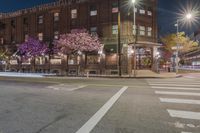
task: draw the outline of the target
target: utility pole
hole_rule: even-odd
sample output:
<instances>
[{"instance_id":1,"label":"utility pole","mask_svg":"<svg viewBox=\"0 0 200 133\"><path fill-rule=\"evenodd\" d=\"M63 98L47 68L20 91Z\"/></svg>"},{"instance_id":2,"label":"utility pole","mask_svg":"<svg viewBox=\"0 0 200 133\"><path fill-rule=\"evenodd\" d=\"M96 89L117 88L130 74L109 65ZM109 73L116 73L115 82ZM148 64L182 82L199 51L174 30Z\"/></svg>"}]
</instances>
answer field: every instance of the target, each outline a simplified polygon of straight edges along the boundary
<instances>
[{"instance_id":1,"label":"utility pole","mask_svg":"<svg viewBox=\"0 0 200 133\"><path fill-rule=\"evenodd\" d=\"M122 74L121 73L121 21L120 6L120 0L118 0L118 68L119 76L120 78Z\"/></svg>"}]
</instances>

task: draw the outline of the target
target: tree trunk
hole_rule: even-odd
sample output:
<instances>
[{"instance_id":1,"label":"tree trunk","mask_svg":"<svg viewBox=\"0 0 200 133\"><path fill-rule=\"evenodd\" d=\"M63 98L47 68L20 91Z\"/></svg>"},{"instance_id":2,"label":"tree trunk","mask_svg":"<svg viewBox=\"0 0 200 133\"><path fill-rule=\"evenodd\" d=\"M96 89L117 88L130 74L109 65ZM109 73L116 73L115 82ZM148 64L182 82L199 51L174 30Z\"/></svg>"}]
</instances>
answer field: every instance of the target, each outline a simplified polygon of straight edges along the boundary
<instances>
[{"instance_id":1,"label":"tree trunk","mask_svg":"<svg viewBox=\"0 0 200 133\"><path fill-rule=\"evenodd\" d=\"M87 66L87 52L85 52L85 66L84 66L86 70Z\"/></svg>"},{"instance_id":2,"label":"tree trunk","mask_svg":"<svg viewBox=\"0 0 200 133\"><path fill-rule=\"evenodd\" d=\"M69 69L68 60L69 62L69 55L67 55L66 68L66 75L68 75Z\"/></svg>"},{"instance_id":3,"label":"tree trunk","mask_svg":"<svg viewBox=\"0 0 200 133\"><path fill-rule=\"evenodd\" d=\"M36 66L35 61L35 57L33 57L33 68L32 72L35 73L35 68Z\"/></svg>"},{"instance_id":4,"label":"tree trunk","mask_svg":"<svg viewBox=\"0 0 200 133\"><path fill-rule=\"evenodd\" d=\"M48 72L51 73L51 54L49 54L49 59L48 64L49 65L48 68L49 66L48 70L49 68Z\"/></svg>"},{"instance_id":5,"label":"tree trunk","mask_svg":"<svg viewBox=\"0 0 200 133\"><path fill-rule=\"evenodd\" d=\"M8 57L8 59L6 61L5 67L5 71L9 70L10 68L10 57Z\"/></svg>"}]
</instances>

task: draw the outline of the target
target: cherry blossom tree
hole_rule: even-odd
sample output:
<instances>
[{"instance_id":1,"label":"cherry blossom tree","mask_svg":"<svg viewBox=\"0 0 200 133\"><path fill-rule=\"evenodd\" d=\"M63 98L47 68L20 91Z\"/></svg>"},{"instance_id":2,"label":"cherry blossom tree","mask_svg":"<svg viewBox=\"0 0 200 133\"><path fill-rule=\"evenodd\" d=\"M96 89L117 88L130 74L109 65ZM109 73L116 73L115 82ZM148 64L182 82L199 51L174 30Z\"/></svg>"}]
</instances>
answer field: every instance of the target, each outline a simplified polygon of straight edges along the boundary
<instances>
[{"instance_id":1,"label":"cherry blossom tree","mask_svg":"<svg viewBox=\"0 0 200 133\"><path fill-rule=\"evenodd\" d=\"M33 63L33 71L35 71L35 57L42 56L48 54L49 50L48 46L44 43L40 41L39 40L32 37L29 37L27 40L18 47L18 51L20 52L20 56L21 55L26 58L26 59L31 58Z\"/></svg>"},{"instance_id":2,"label":"cherry blossom tree","mask_svg":"<svg viewBox=\"0 0 200 133\"><path fill-rule=\"evenodd\" d=\"M54 48L56 52L57 53L61 53L67 55L67 67L68 69L68 64L69 56L71 55L73 56L80 55L80 53L86 54L85 55L84 59L85 61L84 65L83 63L83 56L81 56L81 61L80 65L83 66L87 65L86 64L87 58L87 53L90 52L96 52L102 50L102 46L104 46L101 44L97 35L91 34L85 29L74 29L69 33L60 35L60 36L59 40L54 41ZM80 72L82 67L79 66L78 71ZM82 71L84 71L83 69Z\"/></svg>"},{"instance_id":3,"label":"cherry blossom tree","mask_svg":"<svg viewBox=\"0 0 200 133\"><path fill-rule=\"evenodd\" d=\"M75 30L71 30L71 33L65 34L60 35L60 39L55 41L55 50L56 48L57 52L61 52L61 53L69 55L70 54L77 54L79 52L87 52L98 51L102 48L102 44L101 44L97 35L92 35L88 33L86 29L73 29Z\"/></svg>"}]
</instances>

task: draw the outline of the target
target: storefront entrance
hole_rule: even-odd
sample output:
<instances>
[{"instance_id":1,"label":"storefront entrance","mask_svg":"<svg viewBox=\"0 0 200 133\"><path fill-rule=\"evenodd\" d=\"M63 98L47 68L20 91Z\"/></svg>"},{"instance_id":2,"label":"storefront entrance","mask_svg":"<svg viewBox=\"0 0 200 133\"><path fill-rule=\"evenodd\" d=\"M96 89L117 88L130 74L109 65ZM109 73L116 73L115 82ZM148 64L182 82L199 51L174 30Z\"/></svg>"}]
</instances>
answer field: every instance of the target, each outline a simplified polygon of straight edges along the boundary
<instances>
[{"instance_id":1,"label":"storefront entrance","mask_svg":"<svg viewBox=\"0 0 200 133\"><path fill-rule=\"evenodd\" d=\"M152 67L153 60L152 57L153 57L152 54L153 53L152 50L153 52L152 48L137 47L136 50L136 68L139 69L151 69ZM133 65L133 70L134 68L134 58L132 63L133 63L132 67Z\"/></svg>"}]
</instances>

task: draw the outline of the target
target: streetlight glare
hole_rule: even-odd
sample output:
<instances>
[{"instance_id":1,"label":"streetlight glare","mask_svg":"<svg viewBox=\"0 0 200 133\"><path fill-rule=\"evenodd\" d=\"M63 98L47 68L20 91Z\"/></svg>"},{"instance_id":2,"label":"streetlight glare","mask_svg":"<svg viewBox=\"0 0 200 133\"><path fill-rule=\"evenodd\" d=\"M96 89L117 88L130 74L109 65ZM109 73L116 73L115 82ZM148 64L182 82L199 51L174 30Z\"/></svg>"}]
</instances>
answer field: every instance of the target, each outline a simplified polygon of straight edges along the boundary
<instances>
[{"instance_id":1,"label":"streetlight glare","mask_svg":"<svg viewBox=\"0 0 200 133\"><path fill-rule=\"evenodd\" d=\"M191 19L192 18L192 14L190 13L189 12L186 16L187 19Z\"/></svg>"},{"instance_id":2,"label":"streetlight glare","mask_svg":"<svg viewBox=\"0 0 200 133\"><path fill-rule=\"evenodd\" d=\"M187 28L191 28L193 26L198 26L199 24L199 16L200 16L199 12L199 8L198 4L193 3L193 4L188 3L187 5L180 5L179 12L180 13L177 13L178 18L177 18L179 21L179 27L183 27L183 26Z\"/></svg>"},{"instance_id":3,"label":"streetlight glare","mask_svg":"<svg viewBox=\"0 0 200 133\"><path fill-rule=\"evenodd\" d=\"M135 4L136 2L136 0L132 0L132 3Z\"/></svg>"}]
</instances>

